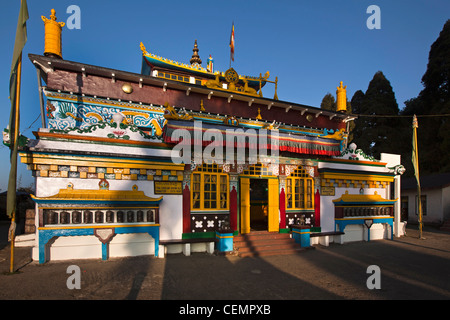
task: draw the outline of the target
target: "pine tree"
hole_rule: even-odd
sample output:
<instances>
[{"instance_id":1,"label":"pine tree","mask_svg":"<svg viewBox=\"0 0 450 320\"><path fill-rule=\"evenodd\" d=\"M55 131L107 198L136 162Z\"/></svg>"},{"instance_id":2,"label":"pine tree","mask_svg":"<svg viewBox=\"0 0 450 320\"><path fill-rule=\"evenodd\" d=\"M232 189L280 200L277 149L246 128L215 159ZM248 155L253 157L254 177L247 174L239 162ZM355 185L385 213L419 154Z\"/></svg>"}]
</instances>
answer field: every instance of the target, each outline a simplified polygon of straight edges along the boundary
<instances>
[{"instance_id":1,"label":"pine tree","mask_svg":"<svg viewBox=\"0 0 450 320\"><path fill-rule=\"evenodd\" d=\"M370 82L367 90L364 94L360 90L355 93L352 99L352 104L355 113L361 115L355 122L354 140L358 147L363 150L366 154L379 158L381 152L390 153L398 153L398 137L399 132L398 125L398 120L394 118L384 117L376 117L376 115L398 115L399 110L392 87L382 72L378 71Z\"/></svg>"},{"instance_id":2,"label":"pine tree","mask_svg":"<svg viewBox=\"0 0 450 320\"><path fill-rule=\"evenodd\" d=\"M331 111L335 112L337 109L336 101L334 96L332 94L328 93L327 93L322 100L320 107L322 109Z\"/></svg>"},{"instance_id":3,"label":"pine tree","mask_svg":"<svg viewBox=\"0 0 450 320\"><path fill-rule=\"evenodd\" d=\"M322 100L321 104L320 105L321 109L327 110L329 111L336 112L337 110L337 104L335 98L331 93L327 93ZM348 125L348 136L347 138L348 142L347 144L351 143L353 139L353 131L355 127L355 124L351 121ZM347 100L347 109L346 113L348 114L352 114L352 107L351 103Z\"/></svg>"},{"instance_id":4,"label":"pine tree","mask_svg":"<svg viewBox=\"0 0 450 320\"><path fill-rule=\"evenodd\" d=\"M423 89L418 96L405 102L406 107L402 112L403 115L419 115L446 114L450 113L450 20L447 20L439 36L430 48L427 69L422 78ZM450 172L450 137L448 133L450 132L450 117L419 117L418 139L419 159L420 173Z\"/></svg>"}]
</instances>

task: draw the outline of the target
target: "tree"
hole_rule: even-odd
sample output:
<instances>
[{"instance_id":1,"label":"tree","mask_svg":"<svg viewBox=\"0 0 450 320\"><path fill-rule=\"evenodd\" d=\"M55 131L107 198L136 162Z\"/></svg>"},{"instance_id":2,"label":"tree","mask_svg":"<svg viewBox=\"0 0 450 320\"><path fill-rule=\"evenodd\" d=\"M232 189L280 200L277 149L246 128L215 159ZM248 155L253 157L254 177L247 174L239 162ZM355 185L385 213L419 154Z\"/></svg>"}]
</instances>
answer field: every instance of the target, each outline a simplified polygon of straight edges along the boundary
<instances>
[{"instance_id":1,"label":"tree","mask_svg":"<svg viewBox=\"0 0 450 320\"><path fill-rule=\"evenodd\" d=\"M422 78L422 84L425 86L421 93L429 102L434 101L438 106L442 103L450 100L450 20L447 20L438 38L432 45L429 54L429 58L426 72L425 73Z\"/></svg>"},{"instance_id":2,"label":"tree","mask_svg":"<svg viewBox=\"0 0 450 320\"><path fill-rule=\"evenodd\" d=\"M335 112L337 110L336 101L333 95L329 93L327 93L322 100L321 105L320 103L320 108L326 110Z\"/></svg>"},{"instance_id":3,"label":"tree","mask_svg":"<svg viewBox=\"0 0 450 320\"><path fill-rule=\"evenodd\" d=\"M379 158L381 152L392 153L397 153L399 145L398 136L399 136L398 119L387 117L380 117L376 115L398 115L399 109L392 86L381 71L377 71L370 82L367 91L364 93L358 89L352 98L352 105L356 114L360 114L359 118L355 121L354 140L358 147L363 150L366 154Z\"/></svg>"},{"instance_id":4,"label":"tree","mask_svg":"<svg viewBox=\"0 0 450 320\"><path fill-rule=\"evenodd\" d=\"M336 112L337 110L337 104L335 98L331 93L327 93L322 100L321 104L320 105L321 109L327 110L329 111ZM353 132L355 125L352 121L348 125L348 136L347 141L348 139L348 144L352 142L353 138ZM351 104L348 100L347 103L347 109L346 113L348 114L352 114L352 108Z\"/></svg>"},{"instance_id":5,"label":"tree","mask_svg":"<svg viewBox=\"0 0 450 320\"><path fill-rule=\"evenodd\" d=\"M365 123L369 118L361 118L361 117L353 121L354 124L353 137L352 141L356 144L359 149L365 150L369 150L370 146L370 142L363 138L366 134L366 129L368 128ZM351 100L352 110L353 108L353 113L358 115L361 114L365 114L365 110L363 110L364 93L360 90L357 90L354 94Z\"/></svg>"},{"instance_id":6,"label":"tree","mask_svg":"<svg viewBox=\"0 0 450 320\"><path fill-rule=\"evenodd\" d=\"M418 96L405 102L406 106L402 112L402 115L433 115L446 114L450 113L450 20L447 20L439 36L430 48L427 69L422 78L423 89ZM421 173L450 172L450 137L448 133L450 132L450 117L434 117L419 117L418 139L419 159L419 164Z\"/></svg>"}]
</instances>

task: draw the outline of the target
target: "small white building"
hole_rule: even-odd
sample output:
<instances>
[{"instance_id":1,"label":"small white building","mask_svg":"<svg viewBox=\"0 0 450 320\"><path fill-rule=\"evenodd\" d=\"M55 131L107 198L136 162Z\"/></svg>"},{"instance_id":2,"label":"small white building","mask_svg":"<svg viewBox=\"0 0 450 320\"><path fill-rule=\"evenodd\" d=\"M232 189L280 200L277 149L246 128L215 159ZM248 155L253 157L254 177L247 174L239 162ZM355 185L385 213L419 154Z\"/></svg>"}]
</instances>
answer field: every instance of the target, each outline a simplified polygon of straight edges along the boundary
<instances>
[{"instance_id":1,"label":"small white building","mask_svg":"<svg viewBox=\"0 0 450 320\"><path fill-rule=\"evenodd\" d=\"M450 173L442 173L440 174L435 174L420 177L422 206L423 210L423 222L426 224L439 226L446 220L450 219ZM416 177L410 178L403 178L401 187L402 191L401 203L402 207L402 220L406 220L413 223L418 221L418 207L417 203L418 197Z\"/></svg>"}]
</instances>

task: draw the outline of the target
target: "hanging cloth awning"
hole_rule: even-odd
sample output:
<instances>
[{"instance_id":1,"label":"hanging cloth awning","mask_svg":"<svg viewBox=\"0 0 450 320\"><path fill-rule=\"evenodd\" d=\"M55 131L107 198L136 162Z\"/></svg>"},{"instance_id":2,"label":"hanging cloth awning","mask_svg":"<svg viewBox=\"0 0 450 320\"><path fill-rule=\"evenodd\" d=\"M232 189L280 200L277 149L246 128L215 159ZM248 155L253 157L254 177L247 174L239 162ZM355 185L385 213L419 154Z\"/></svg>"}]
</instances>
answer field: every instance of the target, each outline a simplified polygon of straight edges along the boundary
<instances>
[{"instance_id":1,"label":"hanging cloth awning","mask_svg":"<svg viewBox=\"0 0 450 320\"><path fill-rule=\"evenodd\" d=\"M301 154L331 156L339 156L341 153L341 141L339 140L297 134L281 133L277 130L253 129L246 129L234 126L219 124L213 124L195 121L169 120L165 126L163 136L164 142L176 144L180 143L184 145L220 146L225 147L227 146L236 148L243 147L250 149L255 148L264 148L271 150L286 151Z\"/></svg>"}]
</instances>

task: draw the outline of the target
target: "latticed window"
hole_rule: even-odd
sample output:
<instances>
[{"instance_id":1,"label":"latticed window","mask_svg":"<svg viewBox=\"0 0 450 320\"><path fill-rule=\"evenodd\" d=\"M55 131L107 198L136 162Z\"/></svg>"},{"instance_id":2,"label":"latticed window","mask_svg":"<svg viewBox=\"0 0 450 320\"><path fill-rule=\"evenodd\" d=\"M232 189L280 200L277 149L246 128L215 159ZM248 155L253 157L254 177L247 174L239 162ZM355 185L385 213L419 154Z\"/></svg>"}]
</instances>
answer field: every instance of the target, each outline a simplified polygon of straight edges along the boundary
<instances>
[{"instance_id":1,"label":"latticed window","mask_svg":"<svg viewBox=\"0 0 450 320\"><path fill-rule=\"evenodd\" d=\"M287 209L314 209L314 203L313 188L314 184L313 180L306 171L300 165L286 180L286 189Z\"/></svg>"},{"instance_id":2,"label":"latticed window","mask_svg":"<svg viewBox=\"0 0 450 320\"><path fill-rule=\"evenodd\" d=\"M204 164L198 168L191 176L191 208L194 210L227 210L229 207L228 175L224 173L216 164Z\"/></svg>"},{"instance_id":3,"label":"latticed window","mask_svg":"<svg viewBox=\"0 0 450 320\"><path fill-rule=\"evenodd\" d=\"M256 163L258 164L251 165L248 169L243 171L243 175L266 176L268 176L272 175L272 174L271 170L267 167L260 163Z\"/></svg>"}]
</instances>

